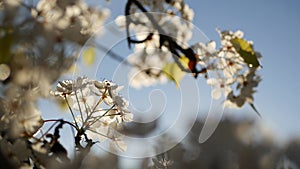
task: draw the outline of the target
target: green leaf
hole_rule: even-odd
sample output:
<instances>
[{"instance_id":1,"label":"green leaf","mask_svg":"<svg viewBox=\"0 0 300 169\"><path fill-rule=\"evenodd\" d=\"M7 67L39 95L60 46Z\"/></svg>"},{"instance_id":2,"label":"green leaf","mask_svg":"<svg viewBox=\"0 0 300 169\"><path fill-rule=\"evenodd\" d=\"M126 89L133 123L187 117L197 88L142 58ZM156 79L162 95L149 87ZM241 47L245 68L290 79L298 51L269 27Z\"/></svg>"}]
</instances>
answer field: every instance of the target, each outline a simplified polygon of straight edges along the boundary
<instances>
[{"instance_id":1,"label":"green leaf","mask_svg":"<svg viewBox=\"0 0 300 169\"><path fill-rule=\"evenodd\" d=\"M92 65L95 61L96 54L95 49L94 47L88 47L88 49L87 47L83 53L83 59L84 63L88 66L92 66Z\"/></svg>"},{"instance_id":2,"label":"green leaf","mask_svg":"<svg viewBox=\"0 0 300 169\"><path fill-rule=\"evenodd\" d=\"M181 79L185 76L186 72L182 71L180 67L178 66L176 62L172 62L174 63L168 63L164 66L163 71L171 82L172 80L176 85L176 87L179 87L179 83ZM180 60L179 61L183 67L188 68L187 63L188 65L189 59L186 57L182 57L178 59Z\"/></svg>"},{"instance_id":3,"label":"green leaf","mask_svg":"<svg viewBox=\"0 0 300 169\"><path fill-rule=\"evenodd\" d=\"M256 68L260 66L260 63L259 63L257 54L253 49L252 45L248 42L246 40L239 38L235 38L231 40L231 42L236 51L237 51L244 60L245 63L248 64L249 67L254 67Z\"/></svg>"}]
</instances>

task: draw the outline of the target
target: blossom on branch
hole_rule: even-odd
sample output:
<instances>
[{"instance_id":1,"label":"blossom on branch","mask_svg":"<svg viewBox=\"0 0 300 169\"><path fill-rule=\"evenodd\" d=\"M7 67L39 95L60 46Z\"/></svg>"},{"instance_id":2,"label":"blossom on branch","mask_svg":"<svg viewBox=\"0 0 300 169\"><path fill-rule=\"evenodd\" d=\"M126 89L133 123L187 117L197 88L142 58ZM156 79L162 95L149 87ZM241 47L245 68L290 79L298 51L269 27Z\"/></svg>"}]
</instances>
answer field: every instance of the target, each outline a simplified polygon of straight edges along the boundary
<instances>
[{"instance_id":1,"label":"blossom on branch","mask_svg":"<svg viewBox=\"0 0 300 169\"><path fill-rule=\"evenodd\" d=\"M106 80L103 81L91 80L86 77L79 77L75 80L66 80L62 81L57 84L56 90L50 92L55 96L63 96L71 112L74 121L74 125L78 127L78 130L83 131L89 139L103 141L107 139L120 141L120 139L116 137L119 128L126 122L131 122L133 117L132 113L128 110L129 102L122 97L119 93L123 87L116 84L110 81Z\"/></svg>"}]
</instances>

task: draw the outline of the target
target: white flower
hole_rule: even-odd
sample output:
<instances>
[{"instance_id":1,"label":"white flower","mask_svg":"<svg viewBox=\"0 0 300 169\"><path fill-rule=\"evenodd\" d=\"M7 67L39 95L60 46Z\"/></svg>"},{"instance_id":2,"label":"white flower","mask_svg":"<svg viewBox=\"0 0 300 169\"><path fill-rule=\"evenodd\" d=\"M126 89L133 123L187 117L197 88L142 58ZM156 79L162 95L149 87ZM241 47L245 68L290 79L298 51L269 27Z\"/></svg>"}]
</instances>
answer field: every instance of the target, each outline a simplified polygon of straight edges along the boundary
<instances>
[{"instance_id":1,"label":"white flower","mask_svg":"<svg viewBox=\"0 0 300 169\"><path fill-rule=\"evenodd\" d=\"M27 143L26 145L26 140L20 139L18 139L12 142L10 142L5 139L1 139L0 142L1 155L2 155L9 158L10 162L13 162L14 166L18 166L18 167L24 163L24 161L28 160L28 158L30 155L30 148L29 150Z\"/></svg>"},{"instance_id":2,"label":"white flower","mask_svg":"<svg viewBox=\"0 0 300 169\"><path fill-rule=\"evenodd\" d=\"M201 43L197 43L194 45L193 46L194 51L196 51L197 55L198 55L200 60L207 62L208 62L208 60L216 56L217 56L216 43L215 41L211 41L205 44Z\"/></svg>"},{"instance_id":3,"label":"white flower","mask_svg":"<svg viewBox=\"0 0 300 169\"><path fill-rule=\"evenodd\" d=\"M120 95L119 96L119 91L123 89L123 86L119 86L114 83L107 80L102 81L104 82L96 81L94 83L96 87L101 93L105 103L110 106L115 106L117 111L117 113L119 113L123 121L127 122L132 121L132 117L133 117L132 113L130 113L128 109L129 103L127 100ZM104 98L103 96L104 94Z\"/></svg>"},{"instance_id":4,"label":"white flower","mask_svg":"<svg viewBox=\"0 0 300 169\"><path fill-rule=\"evenodd\" d=\"M219 58L217 63L216 66L218 69L222 70L222 72L226 78L233 78L240 73L241 69L242 71L245 65L243 61L242 62L241 57L232 57L230 58L222 57L219 55L220 58Z\"/></svg>"},{"instance_id":5,"label":"white flower","mask_svg":"<svg viewBox=\"0 0 300 169\"><path fill-rule=\"evenodd\" d=\"M71 101L72 105L72 116L77 116L74 119L76 126L85 131L85 133L90 139L103 141L107 139L111 140L115 146L119 147L120 150L125 150L123 144L120 140L116 139L116 134L117 130L121 127L124 122L128 122L132 121L133 116L128 108L130 103L119 94L123 87L116 84L110 81L106 80L102 81L90 80L86 77L79 77L74 81L65 81L59 82L57 90L52 93L65 96L65 93L68 93L66 102Z\"/></svg>"},{"instance_id":6,"label":"white flower","mask_svg":"<svg viewBox=\"0 0 300 169\"><path fill-rule=\"evenodd\" d=\"M240 30L237 30L233 35L234 37L239 38L243 38L244 34L245 33Z\"/></svg>"},{"instance_id":7,"label":"white flower","mask_svg":"<svg viewBox=\"0 0 300 169\"><path fill-rule=\"evenodd\" d=\"M241 78L240 76L237 86L237 90L239 90L239 94L238 95L236 94L232 91L227 95L227 100L226 105L229 107L239 108L243 106L246 102L252 104L253 102L253 94L255 93L255 89L254 88L258 86L258 84L261 80L261 78L255 74L255 70L251 70L247 72L245 72L245 73Z\"/></svg>"},{"instance_id":8,"label":"white flower","mask_svg":"<svg viewBox=\"0 0 300 169\"><path fill-rule=\"evenodd\" d=\"M94 81L94 84L97 89L100 93L99 96L101 96L105 103L109 106L111 106L115 104L115 98L118 94L119 91L123 89L123 86L119 86L116 84L110 81L106 80L102 81L104 82L98 81Z\"/></svg>"},{"instance_id":9,"label":"white flower","mask_svg":"<svg viewBox=\"0 0 300 169\"><path fill-rule=\"evenodd\" d=\"M82 77L80 76L79 78L78 76L74 83L74 87L73 85L74 90L77 90L82 89L87 87L87 85L91 84L91 82L88 78L84 76Z\"/></svg>"},{"instance_id":10,"label":"white flower","mask_svg":"<svg viewBox=\"0 0 300 169\"><path fill-rule=\"evenodd\" d=\"M165 74L162 71L165 65L170 62L171 57L172 57L170 52L165 52L158 49L154 49L156 50L150 55L149 56L145 50L139 50L129 56L128 61L133 65L140 65L138 66L132 67L132 68L129 73L128 77L130 78L129 81L130 85L138 89L145 86L146 87L158 84L162 84L167 82L167 78Z\"/></svg>"},{"instance_id":11,"label":"white flower","mask_svg":"<svg viewBox=\"0 0 300 169\"><path fill-rule=\"evenodd\" d=\"M55 96L59 96L64 97L73 93L73 84L74 84L72 80L65 80L63 81L59 81L56 87L56 90L52 91L50 91L50 95L51 94Z\"/></svg>"},{"instance_id":12,"label":"white flower","mask_svg":"<svg viewBox=\"0 0 300 169\"><path fill-rule=\"evenodd\" d=\"M159 31L144 13L134 12L130 15L126 16L128 20L132 21L129 25L130 32L133 31L136 39L140 41L148 39L142 43L135 44L134 53L128 57L128 61L133 65L133 67L129 74L129 79L131 87L140 88L146 86L146 87L164 83L168 81L168 79L162 71L165 65L171 61L172 56L168 48L168 43L161 44L161 35L162 33L175 41L179 45L186 49L188 42L192 36L192 25L190 22L194 16L193 10L186 4L182 1L178 0L170 2L163 2L156 0L153 1L141 0L139 2L151 12L160 12L158 13L150 13L156 23L159 27ZM126 25L126 17L117 17L116 24L123 29ZM133 5L131 11L135 11L136 7ZM167 8L163 3L168 3ZM150 33L151 33L151 37L149 38Z\"/></svg>"},{"instance_id":13,"label":"white flower","mask_svg":"<svg viewBox=\"0 0 300 169\"><path fill-rule=\"evenodd\" d=\"M30 137L35 134L42 125L42 121L41 114L37 108L37 106L30 100L18 100L12 99L3 102L5 108L5 113L2 117L0 122L5 124L6 123L5 127L7 127L7 129L9 137L13 138L22 137Z\"/></svg>"},{"instance_id":14,"label":"white flower","mask_svg":"<svg viewBox=\"0 0 300 169\"><path fill-rule=\"evenodd\" d=\"M51 94L55 96L59 96L63 97L67 96L74 95L74 92L86 88L87 85L91 83L87 78L88 77L79 77L75 80L67 80L59 81L56 87L56 90L51 90L50 93Z\"/></svg>"},{"instance_id":15,"label":"white flower","mask_svg":"<svg viewBox=\"0 0 300 169\"><path fill-rule=\"evenodd\" d=\"M59 31L63 31L62 33L65 38L70 39L75 38L71 35L91 35L97 31L103 23L108 16L110 12L106 9L99 10L92 7L88 7L82 0L79 0L71 2L63 2L60 0L42 0L38 2L36 12L34 9L32 12L32 16L45 25L45 28L50 31L54 29L58 29Z\"/></svg>"},{"instance_id":16,"label":"white flower","mask_svg":"<svg viewBox=\"0 0 300 169\"><path fill-rule=\"evenodd\" d=\"M127 112L123 112L121 115L122 121L126 122L130 122L133 121L133 114L131 112L125 111Z\"/></svg>"},{"instance_id":17,"label":"white flower","mask_svg":"<svg viewBox=\"0 0 300 169\"><path fill-rule=\"evenodd\" d=\"M227 83L229 82L225 80L227 79L218 78L220 79L211 78L207 80L207 84L213 86L213 91L212 89L211 95L213 99L219 99L222 95L222 94L226 96L232 91L231 87Z\"/></svg>"},{"instance_id":18,"label":"white flower","mask_svg":"<svg viewBox=\"0 0 300 169\"><path fill-rule=\"evenodd\" d=\"M114 117L106 116L107 117L102 117L101 119L96 121L95 123L90 126L86 126L88 127L84 129L87 131L88 137L92 138L93 139L103 141L107 139L111 138L112 133L115 132L115 127L114 129L112 124L115 120Z\"/></svg>"},{"instance_id":19,"label":"white flower","mask_svg":"<svg viewBox=\"0 0 300 169\"><path fill-rule=\"evenodd\" d=\"M85 112L86 114L91 113L91 112L96 104L96 100L95 96L91 95L90 91L88 89L84 89L84 90L77 92L72 97L71 95L72 103L73 103L72 106L74 109L75 110Z\"/></svg>"}]
</instances>

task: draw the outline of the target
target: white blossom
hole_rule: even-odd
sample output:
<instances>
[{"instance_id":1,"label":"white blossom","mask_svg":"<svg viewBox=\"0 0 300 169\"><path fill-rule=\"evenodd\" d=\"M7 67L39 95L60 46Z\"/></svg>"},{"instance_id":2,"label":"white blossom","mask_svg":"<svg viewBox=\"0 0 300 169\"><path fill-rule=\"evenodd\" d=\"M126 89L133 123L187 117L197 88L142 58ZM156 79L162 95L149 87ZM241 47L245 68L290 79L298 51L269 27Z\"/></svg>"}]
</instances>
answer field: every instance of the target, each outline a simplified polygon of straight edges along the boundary
<instances>
[{"instance_id":1,"label":"white blossom","mask_svg":"<svg viewBox=\"0 0 300 169\"><path fill-rule=\"evenodd\" d=\"M55 91L51 91L58 96L64 96L67 102L70 103L70 109L74 110L71 112L77 117L74 120L75 124L80 128L84 130L88 137L94 140L98 140L103 141L107 139L114 141L117 130L122 126L124 122L128 122L132 121L133 116L129 109L129 103L124 97L119 94L123 87L116 84L112 82L107 80L99 81L95 80L91 80L86 77L79 77L75 80L68 80L60 81L57 86Z\"/></svg>"},{"instance_id":2,"label":"white blossom","mask_svg":"<svg viewBox=\"0 0 300 169\"><path fill-rule=\"evenodd\" d=\"M64 96L69 95L73 93L73 86L74 84L72 80L66 80L62 81L59 81L59 82L56 87L56 90L52 91L54 90L50 91L50 95L51 94L55 96L59 96L64 97Z\"/></svg>"},{"instance_id":3,"label":"white blossom","mask_svg":"<svg viewBox=\"0 0 300 169\"><path fill-rule=\"evenodd\" d=\"M138 89L142 87L147 87L158 84L162 84L167 82L167 78L165 74L162 71L165 65L170 62L171 57L171 53L169 52L165 52L157 49L150 55L147 54L147 51L143 50L140 50L131 55L130 55L128 59L131 64L135 65L139 65L140 66L136 66L131 69L128 76L129 78L130 85Z\"/></svg>"},{"instance_id":4,"label":"white blossom","mask_svg":"<svg viewBox=\"0 0 300 169\"><path fill-rule=\"evenodd\" d=\"M22 139L18 139L12 142L8 141L4 139L1 139L0 142L1 155L2 155L5 157L9 158L10 161L14 163L12 164L17 167L19 167L22 165L23 161L28 160L28 158L30 154L30 150L27 146L26 144L26 140ZM7 167L6 165L5 167Z\"/></svg>"},{"instance_id":5,"label":"white blossom","mask_svg":"<svg viewBox=\"0 0 300 169\"><path fill-rule=\"evenodd\" d=\"M116 20L116 24L122 28L126 27L125 19L133 21L129 25L129 29L133 30L135 37L139 42L148 38L144 43L135 43L134 53L128 57L128 61L133 65L132 69L129 74L130 86L137 88L146 87L167 82L167 77L162 71L165 65L171 62L172 55L164 44L160 44L161 37L160 33L172 39L178 44L184 47L187 47L187 42L192 38L192 25L190 22L193 18L194 14L193 10L186 4L182 1L171 1L166 5L160 1L151 1L141 0L140 3L152 13L147 13L152 16L160 30L151 22L146 14L137 12L138 10L133 4L131 11L131 15L119 17ZM149 38L150 33L153 35ZM182 14L177 16L177 13Z\"/></svg>"},{"instance_id":6,"label":"white blossom","mask_svg":"<svg viewBox=\"0 0 300 169\"><path fill-rule=\"evenodd\" d=\"M108 16L110 12L106 9L98 9L88 6L84 1L80 0L69 2L64 2L60 0L41 0L37 5L36 9L32 9L32 16L44 25L47 31L57 30L61 32L63 37L69 40L74 41L72 40L76 41L83 37L77 37L80 36L91 35L95 33L101 26L104 22L104 21Z\"/></svg>"}]
</instances>

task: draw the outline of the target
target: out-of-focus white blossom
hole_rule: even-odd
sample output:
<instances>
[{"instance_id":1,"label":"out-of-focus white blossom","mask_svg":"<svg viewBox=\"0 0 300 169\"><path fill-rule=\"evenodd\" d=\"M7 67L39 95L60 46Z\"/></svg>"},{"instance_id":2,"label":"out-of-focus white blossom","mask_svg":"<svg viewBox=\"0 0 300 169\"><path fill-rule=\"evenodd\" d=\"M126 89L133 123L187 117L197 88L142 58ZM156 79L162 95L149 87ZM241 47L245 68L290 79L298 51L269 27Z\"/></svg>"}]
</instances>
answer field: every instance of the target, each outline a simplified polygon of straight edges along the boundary
<instances>
[{"instance_id":1,"label":"out-of-focus white blossom","mask_svg":"<svg viewBox=\"0 0 300 169\"><path fill-rule=\"evenodd\" d=\"M227 84L229 84L228 80L219 78L220 79L211 78L207 80L207 84L212 86L214 87L211 94L213 99L219 99L223 94L227 95L228 93L232 91L231 87L229 87L229 85Z\"/></svg>"},{"instance_id":2,"label":"out-of-focus white blossom","mask_svg":"<svg viewBox=\"0 0 300 169\"><path fill-rule=\"evenodd\" d=\"M149 53L145 50L141 49L129 56L128 59L129 62L134 65L140 65L137 67L133 67L130 71L128 76L130 85L138 89L142 87L147 87L158 84L162 84L166 82L167 82L167 77L162 71L165 65L170 62L171 57L171 53L163 51L156 49L150 53L148 54Z\"/></svg>"},{"instance_id":3,"label":"out-of-focus white blossom","mask_svg":"<svg viewBox=\"0 0 300 169\"><path fill-rule=\"evenodd\" d=\"M3 110L1 110L3 114L0 120L1 131L2 130L6 130L6 134L11 138L26 137L30 137L36 133L38 129L42 126L43 122L42 124L41 114L37 108L36 104L33 103L31 99L33 99L32 96L28 95L26 94L28 93L24 93L20 96L16 96L15 98L5 100L1 100L1 103L3 107ZM22 97L26 98L25 100L21 99Z\"/></svg>"},{"instance_id":4,"label":"out-of-focus white blossom","mask_svg":"<svg viewBox=\"0 0 300 169\"><path fill-rule=\"evenodd\" d=\"M128 57L129 62L133 65L132 69L129 74L130 85L138 89L145 86L150 86L167 82L167 77L162 71L164 66L168 63L172 62L170 52L160 41L160 33L173 39L177 43L185 48L192 35L192 26L191 22L194 16L193 10L186 4L182 1L176 1L164 2L156 0L152 1L142 0L137 1L146 8L149 12L148 14L152 16L160 30L151 22L145 13L139 13L140 9L136 8L133 4L131 10L131 15L125 16L120 16L116 19L116 23L119 27L124 28L126 27L126 18L132 21L129 25L130 32L133 31L136 39L141 42L147 38L149 39L142 43L136 43L135 46L134 53ZM150 38L148 37L152 34Z\"/></svg>"},{"instance_id":5,"label":"out-of-focus white blossom","mask_svg":"<svg viewBox=\"0 0 300 169\"><path fill-rule=\"evenodd\" d=\"M15 167L19 167L24 164L22 162L28 160L28 158L30 154L30 150L27 145L26 142L26 140L22 139L18 139L12 142L8 141L4 139L1 139L0 142L0 149L2 154L1 155L9 159ZM8 166L3 166L6 167Z\"/></svg>"},{"instance_id":6,"label":"out-of-focus white blossom","mask_svg":"<svg viewBox=\"0 0 300 169\"><path fill-rule=\"evenodd\" d=\"M48 29L57 29L62 30L66 33L72 33L65 31L66 29L75 30L79 31L82 35L91 34L90 35L97 31L109 14L109 11L106 9L98 10L94 8L90 7L82 1L78 0L71 2L67 3L60 0L41 0L37 5L36 10L32 10L32 15L37 18L40 22L44 23Z\"/></svg>"},{"instance_id":7,"label":"out-of-focus white blossom","mask_svg":"<svg viewBox=\"0 0 300 169\"><path fill-rule=\"evenodd\" d=\"M60 81L56 87L56 90L52 91L50 91L51 94L55 96L59 96L63 97L67 95L70 95L73 91L73 81L69 80L63 80L65 81Z\"/></svg>"}]
</instances>

